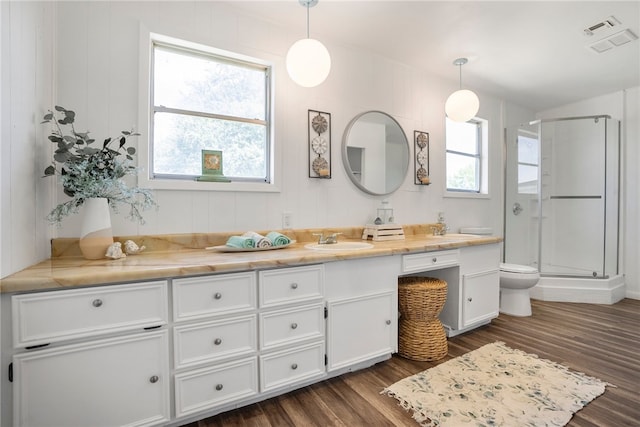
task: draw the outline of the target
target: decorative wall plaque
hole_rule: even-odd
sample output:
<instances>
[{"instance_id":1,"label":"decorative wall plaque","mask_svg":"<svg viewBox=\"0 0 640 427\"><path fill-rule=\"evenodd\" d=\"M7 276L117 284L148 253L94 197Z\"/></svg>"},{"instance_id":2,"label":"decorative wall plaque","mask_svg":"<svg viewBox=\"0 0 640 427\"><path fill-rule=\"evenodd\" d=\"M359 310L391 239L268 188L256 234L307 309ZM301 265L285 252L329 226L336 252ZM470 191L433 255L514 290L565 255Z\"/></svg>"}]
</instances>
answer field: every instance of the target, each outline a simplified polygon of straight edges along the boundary
<instances>
[{"instance_id":1,"label":"decorative wall plaque","mask_svg":"<svg viewBox=\"0 0 640 427\"><path fill-rule=\"evenodd\" d=\"M429 133L421 131L414 131L414 140L415 158L414 163L415 167L414 182L417 185L430 185L429 170Z\"/></svg>"},{"instance_id":2,"label":"decorative wall plaque","mask_svg":"<svg viewBox=\"0 0 640 427\"><path fill-rule=\"evenodd\" d=\"M331 117L330 113L308 110L308 126L309 158L309 178L322 178L331 179Z\"/></svg>"}]
</instances>

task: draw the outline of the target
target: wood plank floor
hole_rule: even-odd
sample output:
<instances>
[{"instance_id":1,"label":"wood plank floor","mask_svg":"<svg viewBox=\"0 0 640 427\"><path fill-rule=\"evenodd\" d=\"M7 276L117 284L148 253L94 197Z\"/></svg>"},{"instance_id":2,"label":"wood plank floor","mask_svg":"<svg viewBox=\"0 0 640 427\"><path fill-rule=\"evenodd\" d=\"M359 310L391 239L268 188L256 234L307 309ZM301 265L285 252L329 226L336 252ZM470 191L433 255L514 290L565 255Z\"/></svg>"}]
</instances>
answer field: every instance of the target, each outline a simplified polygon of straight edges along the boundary
<instances>
[{"instance_id":1,"label":"wood plank floor","mask_svg":"<svg viewBox=\"0 0 640 427\"><path fill-rule=\"evenodd\" d=\"M597 305L532 301L533 316L524 318L501 315L490 324L468 333L449 339L448 356L437 362L414 362L398 356L369 368L318 383L290 393L193 423L188 427L241 426L417 426L410 414L397 404L395 399L379 394L383 388L403 378L495 341L502 341L510 346L562 364L615 385L574 415L568 426L575 427L607 427L640 426L640 300L625 299L614 305Z\"/></svg>"}]
</instances>

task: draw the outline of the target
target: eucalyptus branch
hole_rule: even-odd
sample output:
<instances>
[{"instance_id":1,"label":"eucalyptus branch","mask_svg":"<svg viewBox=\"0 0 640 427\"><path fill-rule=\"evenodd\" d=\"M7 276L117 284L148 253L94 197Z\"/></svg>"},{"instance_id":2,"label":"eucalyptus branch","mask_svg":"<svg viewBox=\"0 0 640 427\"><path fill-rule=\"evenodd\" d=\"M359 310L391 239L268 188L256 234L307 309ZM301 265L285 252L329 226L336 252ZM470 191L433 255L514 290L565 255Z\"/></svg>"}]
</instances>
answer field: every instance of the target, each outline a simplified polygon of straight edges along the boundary
<instances>
[{"instance_id":1,"label":"eucalyptus branch","mask_svg":"<svg viewBox=\"0 0 640 427\"><path fill-rule=\"evenodd\" d=\"M48 217L49 221L59 224L64 217L77 212L87 198L107 198L111 207L117 212L118 204L129 204L130 210L127 218L144 223L141 211L153 207L157 207L150 190L128 185L121 179L127 175L137 175L138 169L133 163L133 156L136 152L135 148L127 145L128 138L140 135L133 131L121 131L119 135L105 139L100 148L89 147L95 140L89 137L89 132L77 132L74 125L75 112L56 105L53 111L49 110L43 119L43 123L55 122L55 127L48 139L56 145L52 163L44 169L44 177L58 176L65 193L72 199L62 203L52 210ZM65 126L69 127L69 133L65 134ZM111 146L116 140L117 147ZM120 157L123 153L125 158Z\"/></svg>"}]
</instances>

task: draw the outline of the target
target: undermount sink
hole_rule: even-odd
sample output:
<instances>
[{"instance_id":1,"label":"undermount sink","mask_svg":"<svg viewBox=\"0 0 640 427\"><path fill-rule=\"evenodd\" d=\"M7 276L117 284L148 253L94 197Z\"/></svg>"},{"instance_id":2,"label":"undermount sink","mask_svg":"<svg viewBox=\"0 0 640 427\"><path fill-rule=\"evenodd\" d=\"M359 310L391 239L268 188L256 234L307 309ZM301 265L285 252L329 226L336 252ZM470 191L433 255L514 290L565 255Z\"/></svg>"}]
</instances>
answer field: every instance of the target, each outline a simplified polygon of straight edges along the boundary
<instances>
[{"instance_id":1,"label":"undermount sink","mask_svg":"<svg viewBox=\"0 0 640 427\"><path fill-rule=\"evenodd\" d=\"M327 244L310 243L304 246L308 249L324 251L343 251L360 250L372 248L373 246L372 244L364 242L337 242L339 243Z\"/></svg>"}]
</instances>

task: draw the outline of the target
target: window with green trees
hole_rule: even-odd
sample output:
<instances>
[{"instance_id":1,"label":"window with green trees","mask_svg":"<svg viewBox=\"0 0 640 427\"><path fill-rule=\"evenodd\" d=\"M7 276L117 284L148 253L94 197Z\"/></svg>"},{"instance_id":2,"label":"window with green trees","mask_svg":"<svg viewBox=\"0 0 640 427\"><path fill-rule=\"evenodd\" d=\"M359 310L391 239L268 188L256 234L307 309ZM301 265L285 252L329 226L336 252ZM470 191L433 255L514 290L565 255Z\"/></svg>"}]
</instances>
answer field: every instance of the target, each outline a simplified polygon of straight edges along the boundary
<instances>
[{"instance_id":1,"label":"window with green trees","mask_svg":"<svg viewBox=\"0 0 640 427\"><path fill-rule=\"evenodd\" d=\"M270 107L271 103L270 82L271 67L234 54L224 55L215 50L206 51L154 41L152 50L151 99L152 140L150 144L151 172L152 178L193 180L202 173L202 150L222 150L223 174L233 181L271 182Z\"/></svg>"}]
</instances>

